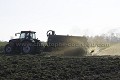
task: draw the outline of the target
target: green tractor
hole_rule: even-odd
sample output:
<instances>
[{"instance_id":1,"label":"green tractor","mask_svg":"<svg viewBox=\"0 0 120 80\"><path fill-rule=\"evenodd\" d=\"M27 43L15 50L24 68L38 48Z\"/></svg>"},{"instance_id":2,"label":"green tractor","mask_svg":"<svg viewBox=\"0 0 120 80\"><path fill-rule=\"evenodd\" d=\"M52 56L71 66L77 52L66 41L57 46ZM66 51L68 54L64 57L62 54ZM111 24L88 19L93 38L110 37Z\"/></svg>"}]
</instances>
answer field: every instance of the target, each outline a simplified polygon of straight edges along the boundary
<instances>
[{"instance_id":1,"label":"green tractor","mask_svg":"<svg viewBox=\"0 0 120 80\"><path fill-rule=\"evenodd\" d=\"M9 40L9 43L5 46L4 50L6 54L21 53L25 54L32 53L38 53L42 51L43 47L42 48L40 40L36 39L36 34L35 33L37 32L31 31L21 31L20 33L16 33L15 36L17 36L17 34L21 34L20 35L18 39L13 39Z\"/></svg>"}]
</instances>

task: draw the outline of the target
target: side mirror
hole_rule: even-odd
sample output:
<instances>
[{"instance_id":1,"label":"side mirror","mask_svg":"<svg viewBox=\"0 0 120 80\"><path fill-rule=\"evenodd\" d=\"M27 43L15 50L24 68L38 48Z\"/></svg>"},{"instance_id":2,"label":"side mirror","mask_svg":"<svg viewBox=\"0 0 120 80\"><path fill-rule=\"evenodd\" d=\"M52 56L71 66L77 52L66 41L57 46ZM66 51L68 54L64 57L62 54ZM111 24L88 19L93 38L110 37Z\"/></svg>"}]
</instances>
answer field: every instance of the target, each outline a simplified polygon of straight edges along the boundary
<instances>
[{"instance_id":1,"label":"side mirror","mask_svg":"<svg viewBox=\"0 0 120 80\"><path fill-rule=\"evenodd\" d=\"M14 35L17 36L17 34Z\"/></svg>"},{"instance_id":2,"label":"side mirror","mask_svg":"<svg viewBox=\"0 0 120 80\"><path fill-rule=\"evenodd\" d=\"M15 36L18 36L16 35L21 33L15 33Z\"/></svg>"}]
</instances>

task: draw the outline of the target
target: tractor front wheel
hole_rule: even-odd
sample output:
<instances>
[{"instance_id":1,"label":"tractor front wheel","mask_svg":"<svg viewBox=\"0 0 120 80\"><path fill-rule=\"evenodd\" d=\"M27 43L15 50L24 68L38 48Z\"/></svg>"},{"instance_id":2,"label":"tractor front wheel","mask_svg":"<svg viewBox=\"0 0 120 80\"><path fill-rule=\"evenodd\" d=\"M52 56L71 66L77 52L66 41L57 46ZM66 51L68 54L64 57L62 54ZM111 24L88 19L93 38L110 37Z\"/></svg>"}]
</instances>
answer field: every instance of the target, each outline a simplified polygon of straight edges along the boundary
<instances>
[{"instance_id":1,"label":"tractor front wheel","mask_svg":"<svg viewBox=\"0 0 120 80\"><path fill-rule=\"evenodd\" d=\"M22 43L26 45L22 46L22 52L23 54L27 54L34 53L34 45L33 47L31 43Z\"/></svg>"}]
</instances>

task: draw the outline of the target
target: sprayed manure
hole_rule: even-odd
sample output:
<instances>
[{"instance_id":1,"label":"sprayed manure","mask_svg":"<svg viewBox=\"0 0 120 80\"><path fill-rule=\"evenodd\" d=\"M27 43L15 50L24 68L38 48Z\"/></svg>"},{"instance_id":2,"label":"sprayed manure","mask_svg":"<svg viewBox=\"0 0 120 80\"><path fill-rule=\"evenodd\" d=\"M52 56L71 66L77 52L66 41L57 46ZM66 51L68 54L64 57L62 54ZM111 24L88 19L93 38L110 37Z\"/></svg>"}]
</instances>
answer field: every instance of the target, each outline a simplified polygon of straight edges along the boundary
<instances>
[{"instance_id":1,"label":"sprayed manure","mask_svg":"<svg viewBox=\"0 0 120 80\"><path fill-rule=\"evenodd\" d=\"M52 40L55 41L51 43L60 44L56 46L54 46L56 47L51 50L53 51L48 54L52 56L54 56L52 55L57 56L82 56L87 55L87 49L88 47L87 46L88 42L87 44L87 39L84 37L70 36L58 36L56 37L57 39Z\"/></svg>"}]
</instances>

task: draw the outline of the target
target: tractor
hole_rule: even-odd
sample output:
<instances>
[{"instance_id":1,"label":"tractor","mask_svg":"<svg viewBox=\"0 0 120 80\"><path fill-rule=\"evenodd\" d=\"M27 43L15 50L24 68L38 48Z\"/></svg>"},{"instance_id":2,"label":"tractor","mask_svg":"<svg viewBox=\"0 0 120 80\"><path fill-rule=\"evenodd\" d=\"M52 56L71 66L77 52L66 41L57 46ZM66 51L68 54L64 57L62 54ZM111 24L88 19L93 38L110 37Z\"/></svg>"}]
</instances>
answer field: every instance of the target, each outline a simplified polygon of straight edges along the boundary
<instances>
[{"instance_id":1,"label":"tractor","mask_svg":"<svg viewBox=\"0 0 120 80\"><path fill-rule=\"evenodd\" d=\"M16 33L15 36L17 36L19 34L20 35L18 39L13 39L9 40L9 43L5 46L4 50L6 54L21 53L26 54L31 53L29 54L33 53L37 53L41 52L43 47L41 45L41 41L37 39L36 38L36 34L35 33L37 32L31 31L21 31L20 33Z\"/></svg>"}]
</instances>

